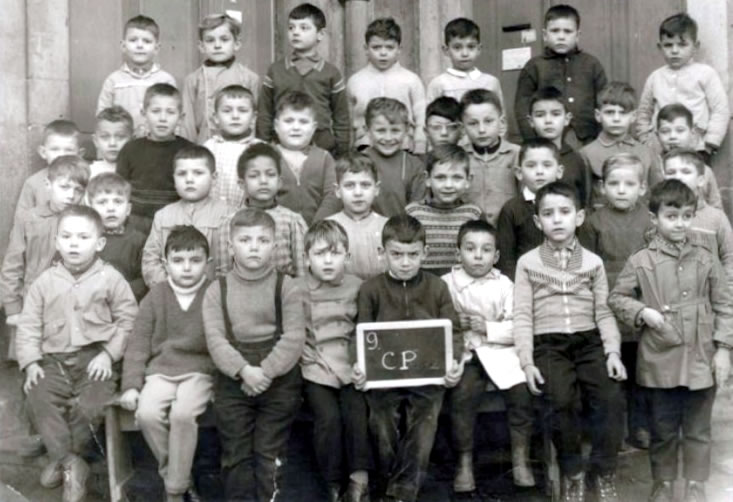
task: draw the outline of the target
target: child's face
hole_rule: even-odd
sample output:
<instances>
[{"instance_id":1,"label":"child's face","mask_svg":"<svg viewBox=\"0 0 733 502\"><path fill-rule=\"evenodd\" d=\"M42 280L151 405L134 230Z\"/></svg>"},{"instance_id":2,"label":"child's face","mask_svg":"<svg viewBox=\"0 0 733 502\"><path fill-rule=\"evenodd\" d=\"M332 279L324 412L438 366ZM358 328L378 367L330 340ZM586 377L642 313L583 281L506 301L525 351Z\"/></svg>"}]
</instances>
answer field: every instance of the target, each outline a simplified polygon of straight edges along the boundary
<instances>
[{"instance_id":1,"label":"child's face","mask_svg":"<svg viewBox=\"0 0 733 502\"><path fill-rule=\"evenodd\" d=\"M199 51L210 61L220 63L232 59L241 46L240 40L234 37L228 25L223 24L213 29L204 31L202 38L199 43Z\"/></svg>"},{"instance_id":2,"label":"child's face","mask_svg":"<svg viewBox=\"0 0 733 502\"><path fill-rule=\"evenodd\" d=\"M297 150L301 150L310 145L317 126L315 118L315 112L311 109L296 110L288 107L281 111L276 118L274 122L274 129L279 141L281 145L288 149Z\"/></svg>"},{"instance_id":3,"label":"child's face","mask_svg":"<svg viewBox=\"0 0 733 502\"><path fill-rule=\"evenodd\" d=\"M402 122L390 122L385 115L377 115L371 122L368 129L368 135L370 140L370 144L382 155L388 157L393 155L402 150L403 143L407 133L407 125Z\"/></svg>"},{"instance_id":4,"label":"child's face","mask_svg":"<svg viewBox=\"0 0 733 502\"><path fill-rule=\"evenodd\" d=\"M96 194L90 201L91 207L97 211L101 217L106 230L115 230L124 225L131 211L131 205L129 199L123 193L111 191L104 191Z\"/></svg>"},{"instance_id":5,"label":"child's face","mask_svg":"<svg viewBox=\"0 0 733 502\"><path fill-rule=\"evenodd\" d=\"M66 267L72 269L81 269L88 265L96 258L96 254L102 250L106 242L105 238L101 236L93 222L88 217L72 215L64 217L59 223L56 242L56 247Z\"/></svg>"},{"instance_id":6,"label":"child's face","mask_svg":"<svg viewBox=\"0 0 733 502\"><path fill-rule=\"evenodd\" d=\"M324 36L324 30L318 30L311 17L302 19L288 19L288 41L292 49L298 52L307 52L317 46Z\"/></svg>"},{"instance_id":7,"label":"child's face","mask_svg":"<svg viewBox=\"0 0 733 502\"><path fill-rule=\"evenodd\" d=\"M566 54L571 52L577 48L580 32L574 19L570 18L557 18L548 22L543 30L543 38L545 45L558 54Z\"/></svg>"},{"instance_id":8,"label":"child's face","mask_svg":"<svg viewBox=\"0 0 733 502\"><path fill-rule=\"evenodd\" d=\"M251 227L235 227L232 231L230 239L230 250L234 258L236 264L248 270L260 270L268 266L271 261L271 257L275 246L275 235L271 228L263 226L255 226Z\"/></svg>"},{"instance_id":9,"label":"child's face","mask_svg":"<svg viewBox=\"0 0 733 502\"><path fill-rule=\"evenodd\" d=\"M693 131L684 117L678 117L671 121L661 120L657 131L658 137L664 151L668 151L677 148L690 148L694 147L696 143L696 139Z\"/></svg>"},{"instance_id":10,"label":"child's face","mask_svg":"<svg viewBox=\"0 0 733 502\"><path fill-rule=\"evenodd\" d=\"M629 131L636 118L636 112L633 110L625 110L621 105L611 104L605 104L599 109L595 109L595 118L601 125L602 129L606 135L616 138L623 138Z\"/></svg>"},{"instance_id":11,"label":"child's face","mask_svg":"<svg viewBox=\"0 0 733 502\"><path fill-rule=\"evenodd\" d=\"M197 284L202 278L206 272L206 268L208 260L207 254L202 247L191 249L170 250L164 261L166 272L173 283L180 287L189 288Z\"/></svg>"},{"instance_id":12,"label":"child's face","mask_svg":"<svg viewBox=\"0 0 733 502\"><path fill-rule=\"evenodd\" d=\"M504 126L504 118L496 106L490 103L471 104L465 109L462 119L465 132L472 144L481 147L489 147L494 145L499 141L501 132Z\"/></svg>"},{"instance_id":13,"label":"child's face","mask_svg":"<svg viewBox=\"0 0 733 502\"><path fill-rule=\"evenodd\" d=\"M408 280L416 276L427 253L427 248L422 242L404 243L393 240L389 240L385 245L385 253L388 269L394 278L401 280Z\"/></svg>"},{"instance_id":14,"label":"child's face","mask_svg":"<svg viewBox=\"0 0 733 502\"><path fill-rule=\"evenodd\" d=\"M650 218L658 233L670 242L682 242L686 237L695 215L695 207L691 205L678 208L664 204L662 204L658 210L658 214L650 213Z\"/></svg>"},{"instance_id":15,"label":"child's face","mask_svg":"<svg viewBox=\"0 0 733 502\"><path fill-rule=\"evenodd\" d=\"M343 244L333 246L324 240L317 240L309 249L306 256L306 264L309 268L313 276L321 282L330 283L338 283L344 275L345 265L348 255L348 253Z\"/></svg>"},{"instance_id":16,"label":"child's face","mask_svg":"<svg viewBox=\"0 0 733 502\"><path fill-rule=\"evenodd\" d=\"M532 193L536 193L540 188L549 183L557 180L561 178L563 173L563 166L559 164L552 151L547 148L531 148L526 151L521 164L517 171L517 177Z\"/></svg>"},{"instance_id":17,"label":"child's face","mask_svg":"<svg viewBox=\"0 0 733 502\"><path fill-rule=\"evenodd\" d=\"M256 119L256 113L252 100L246 97L236 97L224 96L220 101L214 115L214 122L224 137L238 137L247 134L252 128L253 123Z\"/></svg>"},{"instance_id":18,"label":"child's face","mask_svg":"<svg viewBox=\"0 0 733 502\"><path fill-rule=\"evenodd\" d=\"M584 211L576 208L573 200L563 195L555 194L548 194L540 200L539 214L533 217L536 225L543 233L545 237L556 246L563 246L569 244L575 236L576 228L583 224L584 218Z\"/></svg>"},{"instance_id":19,"label":"child's face","mask_svg":"<svg viewBox=\"0 0 733 502\"><path fill-rule=\"evenodd\" d=\"M175 130L182 115L180 100L175 97L158 95L152 97L148 105L143 111L144 116L148 127L150 138L155 141L166 141L174 138L175 134Z\"/></svg>"},{"instance_id":20,"label":"child's face","mask_svg":"<svg viewBox=\"0 0 733 502\"><path fill-rule=\"evenodd\" d=\"M426 135L432 147L443 144L457 144L460 138L462 131L462 124L459 122L453 122L444 117L436 115L432 115L426 119Z\"/></svg>"},{"instance_id":21,"label":"child's face","mask_svg":"<svg viewBox=\"0 0 733 502\"><path fill-rule=\"evenodd\" d=\"M666 63L670 68L677 69L688 63L694 56L699 45L699 41L693 41L688 34L678 35L671 36L663 35L657 45L662 53Z\"/></svg>"},{"instance_id":22,"label":"child's face","mask_svg":"<svg viewBox=\"0 0 733 502\"><path fill-rule=\"evenodd\" d=\"M378 36L371 36L365 47L366 48L368 61L375 67L381 71L385 71L393 66L398 60L400 53L400 45L396 40L384 39Z\"/></svg>"},{"instance_id":23,"label":"child's face","mask_svg":"<svg viewBox=\"0 0 733 502\"><path fill-rule=\"evenodd\" d=\"M685 184L697 194L705 181L704 176L699 173L696 166L692 163L678 157L674 157L667 159L664 163L664 179L677 179Z\"/></svg>"},{"instance_id":24,"label":"child's face","mask_svg":"<svg viewBox=\"0 0 733 502\"><path fill-rule=\"evenodd\" d=\"M447 162L437 162L433 167L426 181L426 185L430 190L435 200L439 203L448 205L456 203L466 192L470 185L470 177L468 173L469 166L466 164Z\"/></svg>"},{"instance_id":25,"label":"child's face","mask_svg":"<svg viewBox=\"0 0 733 502\"><path fill-rule=\"evenodd\" d=\"M112 122L103 120L98 122L93 136L93 140L97 153L97 157L109 163L116 163L119 152L131 137L131 131L127 124L123 122Z\"/></svg>"},{"instance_id":26,"label":"child's face","mask_svg":"<svg viewBox=\"0 0 733 502\"><path fill-rule=\"evenodd\" d=\"M611 206L616 209L624 211L633 208L636 204L640 196L644 195L646 189L646 185L641 179L640 173L643 166L629 167L620 167L612 170L603 182L602 188L602 192Z\"/></svg>"},{"instance_id":27,"label":"child's face","mask_svg":"<svg viewBox=\"0 0 733 502\"><path fill-rule=\"evenodd\" d=\"M145 66L152 63L159 50L160 46L159 42L152 32L142 29L133 27L128 29L125 34L124 38L121 42L121 49L126 62L134 66Z\"/></svg>"},{"instance_id":28,"label":"child's face","mask_svg":"<svg viewBox=\"0 0 733 502\"><path fill-rule=\"evenodd\" d=\"M64 155L82 155L82 150L79 146L78 140L75 136L70 136L54 134L50 134L38 148L38 152L41 158L45 160L47 165L49 165L58 157Z\"/></svg>"},{"instance_id":29,"label":"child's face","mask_svg":"<svg viewBox=\"0 0 733 502\"><path fill-rule=\"evenodd\" d=\"M564 105L561 102L553 100L542 100L533 104L530 116L528 118L532 127L539 137L545 138L554 141L561 138L564 130L570 122L571 118L571 113L567 112Z\"/></svg>"},{"instance_id":30,"label":"child's face","mask_svg":"<svg viewBox=\"0 0 733 502\"><path fill-rule=\"evenodd\" d=\"M242 181L244 190L250 200L258 202L261 204L269 204L274 201L281 184L281 178L278 172L276 163L272 158L265 156L258 156L249 161L244 174L244 178Z\"/></svg>"},{"instance_id":31,"label":"child's face","mask_svg":"<svg viewBox=\"0 0 733 502\"><path fill-rule=\"evenodd\" d=\"M443 51L450 59L453 68L463 71L470 71L476 66L475 62L481 51L481 44L473 37L454 37L449 42L447 46L443 46Z\"/></svg>"},{"instance_id":32,"label":"child's face","mask_svg":"<svg viewBox=\"0 0 733 502\"><path fill-rule=\"evenodd\" d=\"M205 198L209 195L214 178L214 174L210 170L205 159L179 159L175 162L174 173L174 182L176 191L181 198L186 201L193 202L199 201Z\"/></svg>"},{"instance_id":33,"label":"child's face","mask_svg":"<svg viewBox=\"0 0 733 502\"><path fill-rule=\"evenodd\" d=\"M49 192L49 198L51 206L56 210L60 211L70 205L79 203L84 195L85 187L84 187L67 176L59 176L52 180L47 179L47 185Z\"/></svg>"},{"instance_id":34,"label":"child's face","mask_svg":"<svg viewBox=\"0 0 733 502\"><path fill-rule=\"evenodd\" d=\"M468 232L463 237L458 251L461 264L468 275L475 278L482 277L489 273L499 258L499 252L497 248L494 236L487 232Z\"/></svg>"},{"instance_id":35,"label":"child's face","mask_svg":"<svg viewBox=\"0 0 733 502\"><path fill-rule=\"evenodd\" d=\"M366 216L371 212L373 202L379 192L379 184L369 172L362 171L356 173L346 172L336 187L336 196L341 199L344 207L344 212L349 216L356 219L362 218Z\"/></svg>"}]
</instances>

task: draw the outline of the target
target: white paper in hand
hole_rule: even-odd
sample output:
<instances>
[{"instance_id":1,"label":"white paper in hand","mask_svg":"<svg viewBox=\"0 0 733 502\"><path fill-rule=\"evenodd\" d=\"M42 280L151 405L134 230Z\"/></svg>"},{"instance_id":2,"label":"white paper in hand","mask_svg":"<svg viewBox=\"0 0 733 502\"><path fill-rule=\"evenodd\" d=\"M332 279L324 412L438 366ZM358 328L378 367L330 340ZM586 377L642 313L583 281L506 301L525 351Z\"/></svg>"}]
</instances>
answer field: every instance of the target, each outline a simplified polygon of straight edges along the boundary
<instances>
[{"instance_id":1,"label":"white paper in hand","mask_svg":"<svg viewBox=\"0 0 733 502\"><path fill-rule=\"evenodd\" d=\"M482 365L493 382L501 390L506 390L518 384L526 382L526 378L515 350L513 346L495 348L495 347L482 346L477 348L475 351Z\"/></svg>"}]
</instances>

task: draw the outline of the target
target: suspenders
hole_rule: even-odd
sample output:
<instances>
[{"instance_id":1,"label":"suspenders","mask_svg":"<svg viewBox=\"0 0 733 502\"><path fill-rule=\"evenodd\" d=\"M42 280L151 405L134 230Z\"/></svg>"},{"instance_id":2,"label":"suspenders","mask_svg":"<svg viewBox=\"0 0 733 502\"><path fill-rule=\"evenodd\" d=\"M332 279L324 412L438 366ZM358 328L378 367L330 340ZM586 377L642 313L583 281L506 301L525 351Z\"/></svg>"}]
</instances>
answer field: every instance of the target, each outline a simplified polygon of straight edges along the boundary
<instances>
[{"instance_id":1,"label":"suspenders","mask_svg":"<svg viewBox=\"0 0 733 502\"><path fill-rule=\"evenodd\" d=\"M284 275L278 271L276 272L275 299L276 326L275 341L279 339L283 332L282 319L282 288ZM221 276L219 279L221 302L227 337L230 343L234 344L236 341L232 328L231 319L226 305L227 293L227 285L226 276Z\"/></svg>"}]
</instances>

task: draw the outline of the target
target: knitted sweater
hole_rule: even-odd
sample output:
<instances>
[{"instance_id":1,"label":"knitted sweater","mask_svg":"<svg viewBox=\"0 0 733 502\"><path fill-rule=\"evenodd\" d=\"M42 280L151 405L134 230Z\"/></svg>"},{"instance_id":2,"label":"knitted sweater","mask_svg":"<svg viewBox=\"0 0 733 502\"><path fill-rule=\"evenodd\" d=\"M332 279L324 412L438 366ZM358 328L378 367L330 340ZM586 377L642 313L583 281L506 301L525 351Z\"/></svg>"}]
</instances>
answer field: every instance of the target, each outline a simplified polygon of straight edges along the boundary
<instances>
[{"instance_id":1,"label":"knitted sweater","mask_svg":"<svg viewBox=\"0 0 733 502\"><path fill-rule=\"evenodd\" d=\"M371 278L385 271L386 265L381 252L382 246L382 232L387 218L373 211L363 219L355 220L342 211L327 218L335 221L342 225L348 235L350 260L346 262L346 272L365 280Z\"/></svg>"},{"instance_id":2,"label":"knitted sweater","mask_svg":"<svg viewBox=\"0 0 733 502\"><path fill-rule=\"evenodd\" d=\"M467 72L448 67L445 71L431 80L427 87L426 94L426 101L428 104L438 98L443 96L452 97L460 102L461 98L467 91L475 89L485 89L494 92L498 97L503 106L503 96L499 79L490 74L481 72L477 67Z\"/></svg>"},{"instance_id":3,"label":"knitted sweater","mask_svg":"<svg viewBox=\"0 0 733 502\"><path fill-rule=\"evenodd\" d=\"M420 201L425 197L426 188L424 181L424 164L420 158L404 151L400 151L389 157L385 157L372 147L368 147L363 152L374 161L378 171L380 184L380 191L373 204L373 209L380 214L389 217L404 213L406 207L409 202Z\"/></svg>"},{"instance_id":4,"label":"knitted sweater","mask_svg":"<svg viewBox=\"0 0 733 502\"><path fill-rule=\"evenodd\" d=\"M515 176L515 171L518 161L519 146L503 140L495 153L479 155L470 145L466 148L470 156L470 171L472 178L471 184L465 197L467 201L476 204L486 214L486 218L489 223L496 225L497 219L502 206L510 199L519 193L517 180Z\"/></svg>"}]
</instances>

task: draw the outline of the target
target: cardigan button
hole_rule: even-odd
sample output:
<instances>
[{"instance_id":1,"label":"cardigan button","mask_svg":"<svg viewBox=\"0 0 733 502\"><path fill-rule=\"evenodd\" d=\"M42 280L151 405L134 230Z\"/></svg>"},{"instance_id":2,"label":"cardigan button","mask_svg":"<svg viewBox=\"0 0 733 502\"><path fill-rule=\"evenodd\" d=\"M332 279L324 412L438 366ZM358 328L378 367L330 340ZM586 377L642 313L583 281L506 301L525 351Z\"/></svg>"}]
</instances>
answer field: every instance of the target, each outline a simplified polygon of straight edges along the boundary
<instances>
[{"instance_id":1,"label":"cardigan button","mask_svg":"<svg viewBox=\"0 0 733 502\"><path fill-rule=\"evenodd\" d=\"M575 101L573 97L569 97L568 100L569 103L573 103Z\"/></svg>"}]
</instances>

